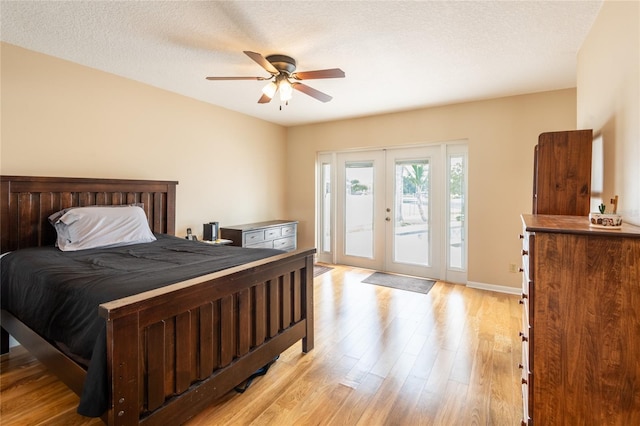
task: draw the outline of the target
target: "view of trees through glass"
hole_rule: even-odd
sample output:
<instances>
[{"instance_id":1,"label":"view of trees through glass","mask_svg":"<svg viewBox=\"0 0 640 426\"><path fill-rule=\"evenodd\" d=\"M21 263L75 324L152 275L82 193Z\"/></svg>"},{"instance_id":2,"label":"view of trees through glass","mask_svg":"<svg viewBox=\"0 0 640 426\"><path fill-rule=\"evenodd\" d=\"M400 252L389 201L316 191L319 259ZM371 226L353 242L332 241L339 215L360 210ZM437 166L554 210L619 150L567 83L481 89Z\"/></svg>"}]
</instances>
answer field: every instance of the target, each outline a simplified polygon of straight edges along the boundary
<instances>
[{"instance_id":1,"label":"view of trees through glass","mask_svg":"<svg viewBox=\"0 0 640 426\"><path fill-rule=\"evenodd\" d=\"M382 171L375 168L374 161L346 161L342 183L345 187L344 209L345 255L373 259L374 234L374 218L385 218L392 226L391 232L381 240L388 251L389 261L396 265L424 266L431 269L439 260L434 250L446 246L446 267L451 271L464 271L466 267L465 227L466 179L466 167L467 155L465 150L456 150L446 155L446 162L435 153L410 158L411 153L403 158L399 156ZM374 215L375 197L383 197L386 213L380 212ZM390 173L385 178L393 181L384 184L377 180L378 173ZM328 221L325 225L325 243L328 248L330 227ZM384 188L374 188L374 180ZM447 239L445 245L440 245L442 237ZM438 234L442 228L444 235ZM324 217L329 218L328 210ZM434 184L442 187L432 188ZM325 206L331 203L327 199ZM447 179L442 184L441 178ZM328 173L325 169L325 180Z\"/></svg>"}]
</instances>

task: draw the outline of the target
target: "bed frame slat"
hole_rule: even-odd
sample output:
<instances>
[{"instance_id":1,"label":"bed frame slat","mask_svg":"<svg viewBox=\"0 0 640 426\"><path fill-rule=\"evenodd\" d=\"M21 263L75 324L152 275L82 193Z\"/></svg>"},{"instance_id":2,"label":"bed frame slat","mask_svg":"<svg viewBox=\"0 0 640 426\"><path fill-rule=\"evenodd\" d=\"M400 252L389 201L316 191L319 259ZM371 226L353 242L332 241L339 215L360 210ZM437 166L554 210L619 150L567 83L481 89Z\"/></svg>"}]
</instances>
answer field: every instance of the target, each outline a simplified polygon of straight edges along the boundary
<instances>
[{"instance_id":1,"label":"bed frame slat","mask_svg":"<svg viewBox=\"0 0 640 426\"><path fill-rule=\"evenodd\" d=\"M280 300L281 320L280 328L284 329L288 328L291 324L291 302L292 298L291 293L291 278L288 274L281 277L281 296Z\"/></svg>"},{"instance_id":2,"label":"bed frame slat","mask_svg":"<svg viewBox=\"0 0 640 426\"><path fill-rule=\"evenodd\" d=\"M268 321L267 323L266 285L265 283L261 283L254 288L254 304L255 308L254 319L254 324L253 326L254 330L252 344L253 346L257 346L263 343L265 340Z\"/></svg>"},{"instance_id":3,"label":"bed frame slat","mask_svg":"<svg viewBox=\"0 0 640 426\"><path fill-rule=\"evenodd\" d=\"M188 311L176 316L176 328L175 333L176 345L176 393L183 393L189 386L191 375L191 312Z\"/></svg>"},{"instance_id":4,"label":"bed frame slat","mask_svg":"<svg viewBox=\"0 0 640 426\"><path fill-rule=\"evenodd\" d=\"M268 313L269 317L268 322L269 329L268 330L268 337L273 337L278 333L280 322L280 311L279 307L280 293L279 288L280 290L279 279L271 279L268 283L269 310Z\"/></svg>"},{"instance_id":5,"label":"bed frame slat","mask_svg":"<svg viewBox=\"0 0 640 426\"><path fill-rule=\"evenodd\" d=\"M176 379L175 375L176 365L176 358L175 354L176 350L175 337L175 317L165 319L165 364L164 379L165 387L164 385L165 398L166 398L176 393Z\"/></svg>"},{"instance_id":6,"label":"bed frame slat","mask_svg":"<svg viewBox=\"0 0 640 426\"><path fill-rule=\"evenodd\" d=\"M228 366L231 362L235 353L234 346L234 341L233 337L235 330L233 318L234 314L234 308L233 295L223 297L220 301L220 341L221 345L220 352L220 367Z\"/></svg>"},{"instance_id":7,"label":"bed frame slat","mask_svg":"<svg viewBox=\"0 0 640 426\"><path fill-rule=\"evenodd\" d=\"M147 346L146 350L147 358L147 383L146 387L148 395L147 408L150 411L156 409L164 403L165 395L164 383L165 363L165 321L160 322L152 325L147 328Z\"/></svg>"},{"instance_id":8,"label":"bed frame slat","mask_svg":"<svg viewBox=\"0 0 640 426\"><path fill-rule=\"evenodd\" d=\"M301 292L302 280L300 270L297 270L292 273L293 277L292 284L292 300L293 318L293 322L295 323L301 320L302 316L301 297Z\"/></svg>"},{"instance_id":9,"label":"bed frame slat","mask_svg":"<svg viewBox=\"0 0 640 426\"><path fill-rule=\"evenodd\" d=\"M238 309L237 307L238 316L236 334L236 340L238 341L237 356L241 356L246 354L249 351L251 338L251 327L250 318L251 314L250 295L250 289L244 289L238 293L237 300L238 298Z\"/></svg>"},{"instance_id":10,"label":"bed frame slat","mask_svg":"<svg viewBox=\"0 0 640 426\"><path fill-rule=\"evenodd\" d=\"M213 302L200 306L199 311L200 322L199 329L199 340L200 344L199 363L200 361L198 379L202 380L210 375L214 369L214 349L213 340L214 332L213 327L214 323L213 318Z\"/></svg>"}]
</instances>

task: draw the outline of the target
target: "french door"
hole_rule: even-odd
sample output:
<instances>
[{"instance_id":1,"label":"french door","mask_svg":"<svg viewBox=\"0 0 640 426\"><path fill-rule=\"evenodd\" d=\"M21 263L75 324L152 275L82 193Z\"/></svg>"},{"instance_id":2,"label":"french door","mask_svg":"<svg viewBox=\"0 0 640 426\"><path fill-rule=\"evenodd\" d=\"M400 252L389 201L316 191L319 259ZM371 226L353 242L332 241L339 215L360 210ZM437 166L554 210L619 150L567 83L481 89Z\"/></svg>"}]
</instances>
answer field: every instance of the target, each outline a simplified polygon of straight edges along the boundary
<instances>
[{"instance_id":1,"label":"french door","mask_svg":"<svg viewBox=\"0 0 640 426\"><path fill-rule=\"evenodd\" d=\"M323 154L319 156L319 189L318 210L319 260L417 276L448 279L446 271L460 272L465 270L463 263L451 259L462 257L464 235L458 225L456 237L452 238L452 221L445 219L454 216L457 223L464 219L464 214L458 211L465 204L460 199L460 185L456 186L455 202L451 202L451 158L445 145L409 148ZM449 249L456 246L458 251L454 253ZM466 272L464 277L456 277L455 280L466 279ZM460 170L459 159L455 169ZM461 179L458 172L456 183ZM467 159L465 148L463 158Z\"/></svg>"}]
</instances>

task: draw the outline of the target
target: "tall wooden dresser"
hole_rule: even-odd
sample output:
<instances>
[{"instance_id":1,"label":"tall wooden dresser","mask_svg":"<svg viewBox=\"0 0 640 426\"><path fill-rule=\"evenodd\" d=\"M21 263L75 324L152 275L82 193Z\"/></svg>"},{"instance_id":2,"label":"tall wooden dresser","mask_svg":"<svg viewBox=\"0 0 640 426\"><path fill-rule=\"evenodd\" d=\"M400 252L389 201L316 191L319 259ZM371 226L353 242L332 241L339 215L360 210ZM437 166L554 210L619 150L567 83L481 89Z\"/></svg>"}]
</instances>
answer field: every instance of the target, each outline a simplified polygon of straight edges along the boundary
<instances>
[{"instance_id":1,"label":"tall wooden dresser","mask_svg":"<svg viewBox=\"0 0 640 426\"><path fill-rule=\"evenodd\" d=\"M640 425L640 228L625 224L620 230L591 229L587 217L559 215L523 215L523 285L521 302L523 306L522 349L522 364L523 425Z\"/></svg>"}]
</instances>

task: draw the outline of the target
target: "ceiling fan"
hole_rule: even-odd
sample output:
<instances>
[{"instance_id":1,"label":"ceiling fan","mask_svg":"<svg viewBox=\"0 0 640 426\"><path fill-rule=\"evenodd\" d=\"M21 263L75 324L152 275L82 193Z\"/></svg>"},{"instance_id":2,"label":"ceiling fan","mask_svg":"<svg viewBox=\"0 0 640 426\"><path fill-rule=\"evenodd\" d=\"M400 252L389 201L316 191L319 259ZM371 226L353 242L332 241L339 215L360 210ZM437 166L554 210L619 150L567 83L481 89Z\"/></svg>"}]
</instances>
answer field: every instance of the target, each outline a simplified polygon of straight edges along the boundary
<instances>
[{"instance_id":1,"label":"ceiling fan","mask_svg":"<svg viewBox=\"0 0 640 426\"><path fill-rule=\"evenodd\" d=\"M281 101L287 103L291 99L293 89L297 90L310 96L322 102L327 102L331 100L331 96L300 82L301 80L335 78L345 78L345 72L338 68L300 72L295 72L296 68L296 61L289 56L278 54L271 55L264 57L259 53L248 51L243 52L272 75L269 77L206 77L207 80L267 80L271 81L262 89L263 94L258 101L258 103L269 103L279 90Z\"/></svg>"}]
</instances>

